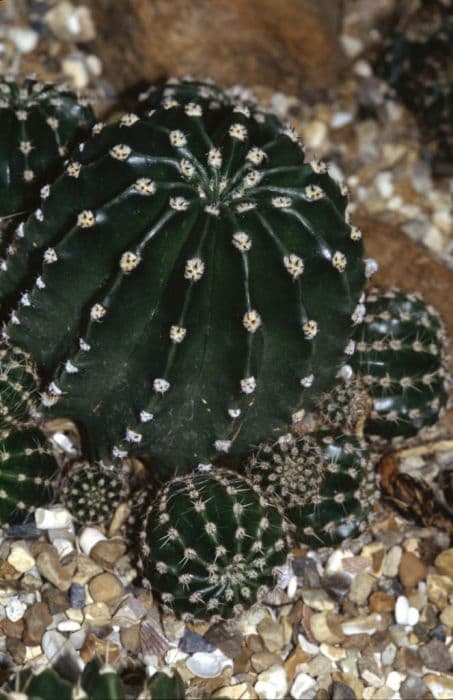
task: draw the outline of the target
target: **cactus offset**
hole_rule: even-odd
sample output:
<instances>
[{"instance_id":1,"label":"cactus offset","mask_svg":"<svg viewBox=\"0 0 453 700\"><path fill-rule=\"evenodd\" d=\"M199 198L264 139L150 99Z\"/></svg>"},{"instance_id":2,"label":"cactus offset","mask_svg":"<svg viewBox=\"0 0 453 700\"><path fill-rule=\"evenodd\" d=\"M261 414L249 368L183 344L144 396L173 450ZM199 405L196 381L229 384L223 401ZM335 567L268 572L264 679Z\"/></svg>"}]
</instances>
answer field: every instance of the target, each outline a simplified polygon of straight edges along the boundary
<instances>
[{"instance_id":1,"label":"cactus offset","mask_svg":"<svg viewBox=\"0 0 453 700\"><path fill-rule=\"evenodd\" d=\"M12 523L21 522L39 506L45 505L51 500L53 493L53 480L58 470L58 465L48 444L42 432L31 428L26 430L15 430L3 431L0 435L0 523Z\"/></svg>"},{"instance_id":2,"label":"cactus offset","mask_svg":"<svg viewBox=\"0 0 453 700\"><path fill-rule=\"evenodd\" d=\"M395 289L384 292L371 289L366 299L366 315L363 324L356 330L356 350L351 363L367 388L373 404L371 413L365 425L365 431L368 435L386 439L397 437L405 438L415 435L424 427L435 423L447 401L448 375L444 365L445 332L438 314L431 306L427 306L418 294L407 294Z\"/></svg>"},{"instance_id":3,"label":"cactus offset","mask_svg":"<svg viewBox=\"0 0 453 700\"><path fill-rule=\"evenodd\" d=\"M53 179L62 168L63 161L72 146L94 122L92 109L65 86L39 82L33 79L26 79L22 84L18 84L11 78L0 79L0 218L31 211L38 204L40 189ZM41 190L41 197L46 198L48 189ZM21 229L17 235L21 235Z\"/></svg>"},{"instance_id":4,"label":"cactus offset","mask_svg":"<svg viewBox=\"0 0 453 700\"><path fill-rule=\"evenodd\" d=\"M219 468L206 473L198 472L176 478L164 485L149 510L143 536L143 570L154 590L159 592L164 607L194 618L228 618L252 604L274 585L274 570L285 563L287 555L287 525L278 508L267 503L257 486L252 485L247 479L226 469Z\"/></svg>"},{"instance_id":5,"label":"cactus offset","mask_svg":"<svg viewBox=\"0 0 453 700\"><path fill-rule=\"evenodd\" d=\"M350 435L333 436L323 432L299 437L285 436L274 444L262 444L247 463L246 474L262 491L265 497L279 505L295 529L295 537L299 542L317 547L337 544L347 537L355 536L364 528L371 513L376 494L374 472L370 457L362 442Z\"/></svg>"},{"instance_id":6,"label":"cactus offset","mask_svg":"<svg viewBox=\"0 0 453 700\"><path fill-rule=\"evenodd\" d=\"M366 276L360 231L344 221L348 193L328 176L324 162L306 162L296 135L275 117L240 105L226 105L213 110L195 102L158 109L142 120L129 113L116 124L95 126L93 136L66 167L66 171L52 186L39 215L32 215L24 227L24 236L0 276L0 302L30 287L26 301L13 310L7 332L13 342L29 352L48 381L47 404L53 404L51 415L70 417L82 426L92 458L111 459L112 444L116 456L132 454L151 456L163 475L193 468L198 463L210 463L223 451L238 457L266 435L282 433L318 395L329 388L345 358L344 351L363 306L358 304Z\"/></svg>"},{"instance_id":7,"label":"cactus offset","mask_svg":"<svg viewBox=\"0 0 453 700\"><path fill-rule=\"evenodd\" d=\"M10 347L4 343L0 342L0 431L13 427L24 427L37 417L39 402L38 394L39 382L35 367L29 356L17 347Z\"/></svg>"}]
</instances>

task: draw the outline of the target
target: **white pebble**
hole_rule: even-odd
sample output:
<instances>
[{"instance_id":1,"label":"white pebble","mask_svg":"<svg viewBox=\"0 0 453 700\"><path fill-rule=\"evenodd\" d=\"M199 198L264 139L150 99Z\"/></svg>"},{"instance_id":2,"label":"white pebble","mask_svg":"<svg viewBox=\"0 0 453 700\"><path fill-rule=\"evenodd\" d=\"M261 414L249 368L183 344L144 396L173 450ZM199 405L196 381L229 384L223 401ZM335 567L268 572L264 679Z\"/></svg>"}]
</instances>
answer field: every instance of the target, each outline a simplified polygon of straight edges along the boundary
<instances>
[{"instance_id":1,"label":"white pebble","mask_svg":"<svg viewBox=\"0 0 453 700\"><path fill-rule=\"evenodd\" d=\"M395 607L395 618L397 623L401 625L408 625L409 609L410 608L408 599L404 596L398 596Z\"/></svg>"},{"instance_id":2,"label":"white pebble","mask_svg":"<svg viewBox=\"0 0 453 700\"><path fill-rule=\"evenodd\" d=\"M70 541L60 537L56 537L58 538L53 539L52 543L57 550L60 559L74 551L74 544Z\"/></svg>"},{"instance_id":3,"label":"white pebble","mask_svg":"<svg viewBox=\"0 0 453 700\"><path fill-rule=\"evenodd\" d=\"M61 506L55 506L47 509L43 508L38 508L35 513L35 521L37 529L45 529L43 530L59 528L59 529L69 527L72 523L72 517L68 510Z\"/></svg>"},{"instance_id":4,"label":"white pebble","mask_svg":"<svg viewBox=\"0 0 453 700\"><path fill-rule=\"evenodd\" d=\"M74 445L72 441L70 440L68 436L61 432L57 432L52 435L51 440L57 447L61 449L69 455L73 455L77 454L77 450Z\"/></svg>"},{"instance_id":5,"label":"white pebble","mask_svg":"<svg viewBox=\"0 0 453 700\"><path fill-rule=\"evenodd\" d=\"M232 660L227 657L217 648L213 653L203 652L196 652L191 657L186 660L186 666L194 675L200 678L213 678L219 675L226 666L232 666L233 664Z\"/></svg>"},{"instance_id":6,"label":"white pebble","mask_svg":"<svg viewBox=\"0 0 453 700\"><path fill-rule=\"evenodd\" d=\"M6 617L12 622L16 622L23 617L25 611L27 606L21 601L15 597L8 601L5 609Z\"/></svg>"},{"instance_id":7,"label":"white pebble","mask_svg":"<svg viewBox=\"0 0 453 700\"><path fill-rule=\"evenodd\" d=\"M353 121L353 114L349 112L343 112L338 112L332 115L331 119L330 124L333 129L337 129L341 128L345 126Z\"/></svg>"},{"instance_id":8,"label":"white pebble","mask_svg":"<svg viewBox=\"0 0 453 700\"><path fill-rule=\"evenodd\" d=\"M64 620L57 625L57 630L61 632L75 632L79 630L81 626L80 623L74 620Z\"/></svg>"},{"instance_id":9,"label":"white pebble","mask_svg":"<svg viewBox=\"0 0 453 700\"><path fill-rule=\"evenodd\" d=\"M34 30L22 27L13 27L8 30L8 36L15 45L18 50L22 53L27 53L33 51L37 45L39 36Z\"/></svg>"},{"instance_id":10,"label":"white pebble","mask_svg":"<svg viewBox=\"0 0 453 700\"><path fill-rule=\"evenodd\" d=\"M18 544L12 546L11 551L9 555L7 560L10 565L14 567L17 572L23 573L30 570L35 564L35 560L31 554L26 547Z\"/></svg>"},{"instance_id":11,"label":"white pebble","mask_svg":"<svg viewBox=\"0 0 453 700\"><path fill-rule=\"evenodd\" d=\"M83 669L84 663L80 657L76 652L70 641L65 638L61 633L55 630L47 630L42 637L41 644L42 649L45 655L52 665L56 663L60 657L65 656L65 665L69 667L74 664L81 670Z\"/></svg>"},{"instance_id":12,"label":"white pebble","mask_svg":"<svg viewBox=\"0 0 453 700\"><path fill-rule=\"evenodd\" d=\"M263 672L259 674L257 683L255 684L254 688L259 697L265 700L279 700L285 697L288 689L288 684L285 669L281 666L275 664Z\"/></svg>"},{"instance_id":13,"label":"white pebble","mask_svg":"<svg viewBox=\"0 0 453 700\"><path fill-rule=\"evenodd\" d=\"M392 173L388 171L382 171L376 176L375 181L376 186L379 193L384 199L388 199L392 196L394 192L393 177Z\"/></svg>"},{"instance_id":14,"label":"white pebble","mask_svg":"<svg viewBox=\"0 0 453 700\"><path fill-rule=\"evenodd\" d=\"M79 544L81 549L84 554L89 555L92 549L98 542L103 541L107 539L103 533L96 528L90 527L85 527L79 536Z\"/></svg>"},{"instance_id":15,"label":"white pebble","mask_svg":"<svg viewBox=\"0 0 453 700\"><path fill-rule=\"evenodd\" d=\"M316 681L312 677L305 673L299 673L294 680L290 693L292 698L296 700L304 700L307 696L307 692L316 687Z\"/></svg>"},{"instance_id":16,"label":"white pebble","mask_svg":"<svg viewBox=\"0 0 453 700\"><path fill-rule=\"evenodd\" d=\"M407 675L400 673L396 671L391 671L388 675L386 679L385 684L394 691L398 691L400 687L402 682L406 679Z\"/></svg>"},{"instance_id":17,"label":"white pebble","mask_svg":"<svg viewBox=\"0 0 453 700\"><path fill-rule=\"evenodd\" d=\"M348 35L344 34L340 36L340 41L343 48L348 57L353 59L360 54L363 49L363 42L359 39L355 37Z\"/></svg>"}]
</instances>

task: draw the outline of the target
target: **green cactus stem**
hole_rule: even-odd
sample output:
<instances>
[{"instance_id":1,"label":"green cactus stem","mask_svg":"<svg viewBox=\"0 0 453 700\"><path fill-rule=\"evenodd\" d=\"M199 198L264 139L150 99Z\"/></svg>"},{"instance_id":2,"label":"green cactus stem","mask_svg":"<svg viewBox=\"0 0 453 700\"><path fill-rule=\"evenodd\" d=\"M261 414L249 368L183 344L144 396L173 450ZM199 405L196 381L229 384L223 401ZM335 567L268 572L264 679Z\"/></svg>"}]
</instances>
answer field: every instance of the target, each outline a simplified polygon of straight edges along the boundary
<instances>
[{"instance_id":1,"label":"green cactus stem","mask_svg":"<svg viewBox=\"0 0 453 700\"><path fill-rule=\"evenodd\" d=\"M278 508L268 504L257 487L240 475L225 469L219 468L205 472L201 471L173 479L163 486L149 510L143 536L143 561L144 573L155 591L159 593L164 608L198 619L215 618L229 618L260 599L264 593L273 587L276 567L283 565L287 557L287 525Z\"/></svg>"},{"instance_id":2,"label":"green cactus stem","mask_svg":"<svg viewBox=\"0 0 453 700\"><path fill-rule=\"evenodd\" d=\"M42 432L35 428L20 430L12 429L0 433L0 524L12 524L21 522L38 507L48 504L51 500L53 495L53 481L58 469L58 465L50 448Z\"/></svg>"},{"instance_id":3,"label":"green cactus stem","mask_svg":"<svg viewBox=\"0 0 453 700\"><path fill-rule=\"evenodd\" d=\"M184 683L178 672L173 669L165 669L165 670L154 674L148 683L146 688L137 700L185 700L185 690Z\"/></svg>"},{"instance_id":4,"label":"green cactus stem","mask_svg":"<svg viewBox=\"0 0 453 700\"><path fill-rule=\"evenodd\" d=\"M39 385L39 379L35 367L28 354L24 353L20 348L9 346L0 340L0 431L14 427L24 427L36 419L40 405L38 393Z\"/></svg>"},{"instance_id":5,"label":"green cactus stem","mask_svg":"<svg viewBox=\"0 0 453 700\"><path fill-rule=\"evenodd\" d=\"M51 187L43 206L25 223L24 236L0 273L0 303L22 291L6 332L12 341L32 355L49 386L44 398L51 415L75 419L84 433L90 460L104 460L131 455L150 457L162 477L213 462L224 451L236 459L266 435L281 434L318 395L329 388L345 359L345 346L363 310L360 300L368 267L362 257L361 231L346 221L347 189L330 179L325 162L307 162L295 132L271 115L236 104L211 109L195 101L157 108L145 120L128 113L116 124L94 126L93 135L73 156L64 173Z\"/></svg>"},{"instance_id":6,"label":"green cactus stem","mask_svg":"<svg viewBox=\"0 0 453 700\"><path fill-rule=\"evenodd\" d=\"M246 470L247 477L261 489L265 497L281 507L294 529L294 537L300 542L314 547L335 545L348 537L356 536L366 525L376 498L376 490L374 472L370 456L361 441L350 435L332 436L324 431L296 438L291 435L283 436L274 444L263 443L249 460Z\"/></svg>"},{"instance_id":7,"label":"green cactus stem","mask_svg":"<svg viewBox=\"0 0 453 700\"><path fill-rule=\"evenodd\" d=\"M20 84L9 78L0 79L0 218L31 211L38 204L40 189L42 199L47 196L48 184L62 168L63 160L67 157L72 146L94 122L94 114L85 101L81 100L65 86L39 82L33 79L27 79ZM20 225L16 235L20 237L22 229Z\"/></svg>"},{"instance_id":8,"label":"green cactus stem","mask_svg":"<svg viewBox=\"0 0 453 700\"><path fill-rule=\"evenodd\" d=\"M356 331L356 352L351 360L351 364L366 386L372 401L372 411L365 425L366 435L387 440L398 437L405 438L416 435L421 429L436 423L447 401L449 377L445 367L445 331L439 316L433 307L425 304L419 294L407 294L396 289L385 291L371 290L366 299L366 315L363 323Z\"/></svg>"}]
</instances>

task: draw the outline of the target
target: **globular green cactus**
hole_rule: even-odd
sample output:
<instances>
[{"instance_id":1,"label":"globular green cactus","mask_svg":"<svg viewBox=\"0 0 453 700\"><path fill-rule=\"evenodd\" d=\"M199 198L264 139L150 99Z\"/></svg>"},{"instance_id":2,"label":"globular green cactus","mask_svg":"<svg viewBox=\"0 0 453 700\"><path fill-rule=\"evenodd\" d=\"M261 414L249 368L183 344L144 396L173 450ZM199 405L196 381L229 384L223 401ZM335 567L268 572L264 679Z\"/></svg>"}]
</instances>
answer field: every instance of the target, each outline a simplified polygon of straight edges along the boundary
<instances>
[{"instance_id":1,"label":"globular green cactus","mask_svg":"<svg viewBox=\"0 0 453 700\"><path fill-rule=\"evenodd\" d=\"M13 429L0 432L0 524L21 522L38 507L48 504L53 495L53 482L58 470L58 465L52 452L42 432L36 428L19 430Z\"/></svg>"},{"instance_id":2,"label":"globular green cactus","mask_svg":"<svg viewBox=\"0 0 453 700\"><path fill-rule=\"evenodd\" d=\"M344 367L346 376L340 377L331 390L322 395L316 403L315 414L316 428L331 431L329 432L352 434L362 437L364 424L371 410L371 401L366 387L361 378L354 375L351 365ZM351 355L355 350L355 344L351 343Z\"/></svg>"},{"instance_id":3,"label":"globular green cactus","mask_svg":"<svg viewBox=\"0 0 453 700\"><path fill-rule=\"evenodd\" d=\"M165 83L158 85L150 85L148 89L139 95L140 113L143 114L151 110L162 106L167 109L171 109L175 105L195 102L204 108L213 110L229 104L234 101L232 91L222 90L214 82L207 80L202 81L189 78L178 79L176 78L170 78Z\"/></svg>"},{"instance_id":4,"label":"globular green cactus","mask_svg":"<svg viewBox=\"0 0 453 700\"><path fill-rule=\"evenodd\" d=\"M38 394L39 380L35 367L28 354L24 353L20 348L10 347L5 343L0 341L0 431L13 427L24 427L37 418L40 403Z\"/></svg>"},{"instance_id":5,"label":"globular green cactus","mask_svg":"<svg viewBox=\"0 0 453 700\"><path fill-rule=\"evenodd\" d=\"M197 619L216 618L229 618L255 602L275 584L274 576L276 568L284 564L287 557L287 524L278 507L268 504L258 488L242 476L223 468L201 471L173 479L163 486L149 510L143 534L143 569L153 588L158 593L165 608Z\"/></svg>"},{"instance_id":6,"label":"globular green cactus","mask_svg":"<svg viewBox=\"0 0 453 700\"><path fill-rule=\"evenodd\" d=\"M445 368L445 333L440 317L433 307L425 304L419 294L409 294L393 289L383 292L373 289L368 293L365 304L366 312L363 324L356 329L356 351L351 360L351 364L365 385L372 400L372 410L365 426L366 435L387 439L399 437L406 438L416 434L424 427L435 423L447 401L448 373Z\"/></svg>"},{"instance_id":7,"label":"globular green cactus","mask_svg":"<svg viewBox=\"0 0 453 700\"><path fill-rule=\"evenodd\" d=\"M385 40L383 54L377 62L376 68L379 75L386 79L395 92L414 113L422 126L428 147L438 158L448 162L453 156L453 51L453 17L450 0L424 0L420 3L410 3L397 21L393 18L394 25L390 34Z\"/></svg>"},{"instance_id":8,"label":"globular green cactus","mask_svg":"<svg viewBox=\"0 0 453 700\"><path fill-rule=\"evenodd\" d=\"M0 218L28 212L37 207L40 189L43 200L48 196L48 184L62 168L62 164L74 144L94 122L93 112L85 101L81 100L64 85L45 84L30 78L19 84L12 78L2 78L0 82ZM19 238L23 234L21 225L16 234Z\"/></svg>"},{"instance_id":9,"label":"globular green cactus","mask_svg":"<svg viewBox=\"0 0 453 700\"><path fill-rule=\"evenodd\" d=\"M273 116L236 103L211 109L196 101L157 108L145 120L128 113L116 124L94 126L94 136L82 146L53 185L43 205L25 224L23 237L0 274L0 303L21 292L19 304L12 311L6 335L31 354L49 385L44 400L53 416L72 417L82 428L91 459L109 460L129 454L151 457L161 476L189 470L199 463L210 463L224 451L237 458L266 435L281 434L319 394L328 389L345 359L344 350L364 307L359 303L366 275L360 229L346 222L347 189L331 180L324 162L307 162L296 134Z\"/></svg>"},{"instance_id":10,"label":"globular green cactus","mask_svg":"<svg viewBox=\"0 0 453 700\"><path fill-rule=\"evenodd\" d=\"M117 469L108 468L98 463L91 464L83 463L72 466L62 481L59 490L59 499L73 515L74 522L80 525L96 524L108 527L115 511L120 504L128 500L130 490L126 475Z\"/></svg>"},{"instance_id":11,"label":"globular green cactus","mask_svg":"<svg viewBox=\"0 0 453 700\"><path fill-rule=\"evenodd\" d=\"M297 541L314 547L335 545L347 537L355 536L364 528L371 514L376 495L375 477L371 459L363 443L351 435L330 435L324 431L298 437L290 435L282 436L275 444L263 443L247 462L246 474L262 491L265 497L279 505L294 528L294 536Z\"/></svg>"}]
</instances>

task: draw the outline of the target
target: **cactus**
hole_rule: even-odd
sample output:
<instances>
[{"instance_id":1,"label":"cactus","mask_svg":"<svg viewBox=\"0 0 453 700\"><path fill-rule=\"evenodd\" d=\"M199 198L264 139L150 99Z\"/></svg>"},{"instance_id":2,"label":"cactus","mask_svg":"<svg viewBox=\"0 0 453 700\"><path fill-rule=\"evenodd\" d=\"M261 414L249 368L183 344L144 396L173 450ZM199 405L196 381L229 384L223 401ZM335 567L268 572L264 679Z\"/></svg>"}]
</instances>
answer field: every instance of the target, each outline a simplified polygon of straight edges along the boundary
<instances>
[{"instance_id":1,"label":"cactus","mask_svg":"<svg viewBox=\"0 0 453 700\"><path fill-rule=\"evenodd\" d=\"M48 189L47 185L62 168L62 164L72 146L94 122L93 112L86 102L78 99L66 86L39 82L33 79L27 79L20 85L12 79L6 78L0 81L0 218L31 211L38 204L40 188L42 198L46 198ZM16 235L21 236L21 227Z\"/></svg>"},{"instance_id":2,"label":"cactus","mask_svg":"<svg viewBox=\"0 0 453 700\"><path fill-rule=\"evenodd\" d=\"M256 486L240 475L223 468L205 472L200 471L173 479L163 486L149 510L142 535L143 569L154 590L159 593L164 608L198 619L215 618L229 618L262 597L273 586L275 568L285 563L287 555L287 523L276 506L269 505Z\"/></svg>"},{"instance_id":3,"label":"cactus","mask_svg":"<svg viewBox=\"0 0 453 700\"><path fill-rule=\"evenodd\" d=\"M396 23L396 28L385 41L383 54L377 62L377 73L386 79L397 94L420 121L428 144L436 156L448 162L453 157L453 85L452 81L453 55L451 48L453 41L453 18L449 0L424 0L420 3L410 4L409 10Z\"/></svg>"},{"instance_id":4,"label":"cactus","mask_svg":"<svg viewBox=\"0 0 453 700\"><path fill-rule=\"evenodd\" d=\"M13 523L22 522L28 514L34 512L35 508L46 504L51 500L53 493L53 479L58 470L58 465L48 444L42 432L36 428L19 430L14 429L3 431L0 435L0 523Z\"/></svg>"},{"instance_id":5,"label":"cactus","mask_svg":"<svg viewBox=\"0 0 453 700\"><path fill-rule=\"evenodd\" d=\"M162 476L190 470L199 463L209 463L228 450L234 460L265 435L281 434L320 393L328 389L344 359L345 347L363 308L359 302L366 274L360 230L345 222L346 188L332 181L323 162L306 162L296 134L273 116L237 104L211 109L195 102L158 109L144 120L130 113L114 124L94 126L94 135L68 163L64 174L53 184L43 205L25 224L23 237L0 274L0 304L13 295L20 299L6 331L13 342L31 354L49 385L44 401L51 405L50 415L72 418L83 428L90 459L111 460L113 445L115 456L149 456Z\"/></svg>"},{"instance_id":6,"label":"cactus","mask_svg":"<svg viewBox=\"0 0 453 700\"><path fill-rule=\"evenodd\" d=\"M316 403L316 412L315 417L317 429L325 430L335 433L353 434L359 437L363 437L363 430L364 424L370 412L372 403L361 377L351 376L339 378L330 391L322 395ZM349 365L348 369L352 371Z\"/></svg>"},{"instance_id":7,"label":"cactus","mask_svg":"<svg viewBox=\"0 0 453 700\"><path fill-rule=\"evenodd\" d=\"M369 292L366 301L366 315L363 323L356 331L356 351L350 362L365 384L372 400L372 410L365 426L365 432L370 436L387 440L396 437L406 438L415 435L424 427L435 423L447 401L448 374L444 366L445 332L439 316L431 306L427 306L418 293L406 294L396 289L384 292L374 289Z\"/></svg>"},{"instance_id":8,"label":"cactus","mask_svg":"<svg viewBox=\"0 0 453 700\"><path fill-rule=\"evenodd\" d=\"M203 81L198 81L189 79L177 79L173 78L160 85L150 85L148 89L139 95L140 113L145 114L150 110L162 106L170 110L174 104L187 104L193 102L200 104L205 109L216 109L230 104L234 101L230 91L223 90L213 83L207 80Z\"/></svg>"},{"instance_id":9,"label":"cactus","mask_svg":"<svg viewBox=\"0 0 453 700\"><path fill-rule=\"evenodd\" d=\"M168 668L163 671L155 673L151 678L147 685L146 689L139 696L138 700L184 700L185 696L185 690L183 681L180 675L173 668Z\"/></svg>"},{"instance_id":10,"label":"cactus","mask_svg":"<svg viewBox=\"0 0 453 700\"><path fill-rule=\"evenodd\" d=\"M265 497L280 506L295 530L294 537L300 542L314 547L335 545L345 538L357 535L365 526L371 512L376 495L375 479L370 456L361 441L350 435L332 436L324 431L296 438L290 435L284 436L274 444L263 443L248 461L246 471L248 478L261 489Z\"/></svg>"},{"instance_id":11,"label":"cactus","mask_svg":"<svg viewBox=\"0 0 453 700\"><path fill-rule=\"evenodd\" d=\"M127 501L129 496L129 487L126 475L117 470L108 469L101 464L89 464L83 463L74 465L62 481L59 490L59 499L73 515L74 522L80 525L96 524L108 527L116 508L123 502Z\"/></svg>"},{"instance_id":12,"label":"cactus","mask_svg":"<svg viewBox=\"0 0 453 700\"><path fill-rule=\"evenodd\" d=\"M4 343L0 341L0 431L14 427L25 427L37 418L39 402L38 397L39 380L35 367L28 354L24 353L20 348L15 347L11 348Z\"/></svg>"}]
</instances>

